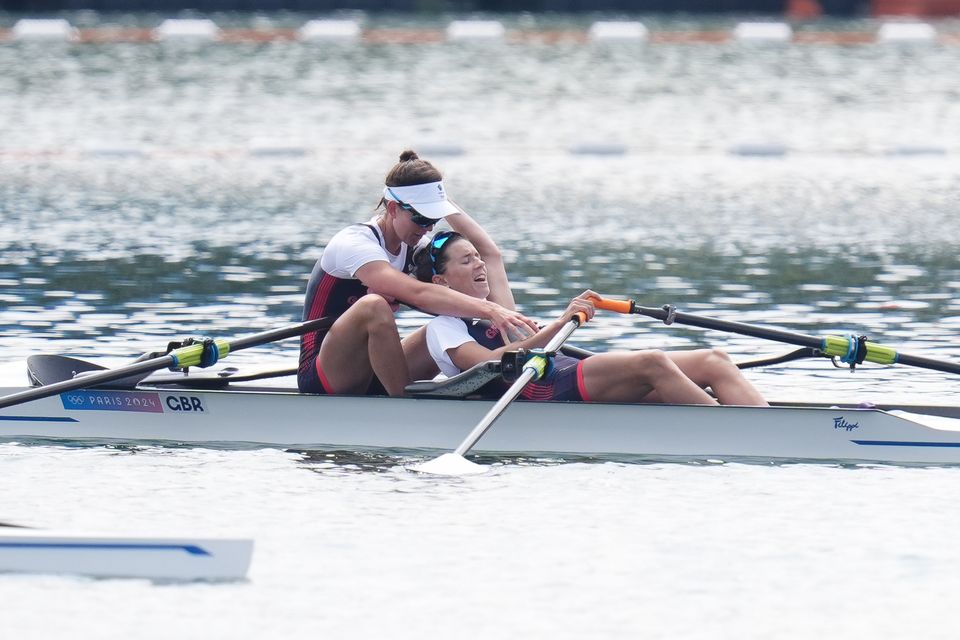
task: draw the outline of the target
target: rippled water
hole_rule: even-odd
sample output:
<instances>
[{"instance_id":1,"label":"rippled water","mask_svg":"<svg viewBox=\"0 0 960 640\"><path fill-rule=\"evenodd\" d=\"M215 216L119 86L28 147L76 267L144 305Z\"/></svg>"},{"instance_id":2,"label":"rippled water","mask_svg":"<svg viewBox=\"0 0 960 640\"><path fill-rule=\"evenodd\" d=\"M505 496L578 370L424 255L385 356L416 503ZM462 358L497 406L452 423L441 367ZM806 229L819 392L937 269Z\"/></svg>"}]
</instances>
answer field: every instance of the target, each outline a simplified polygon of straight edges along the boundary
<instances>
[{"instance_id":1,"label":"rippled water","mask_svg":"<svg viewBox=\"0 0 960 640\"><path fill-rule=\"evenodd\" d=\"M951 220L960 195L958 164L944 159L771 159L675 156L595 158L555 154L533 160L469 155L440 159L455 197L487 225L506 251L522 308L544 320L559 312L569 297L588 287L612 296L631 296L650 306L672 303L686 310L746 321L776 324L808 332L862 332L913 352L955 357L957 350L960 268L956 255L958 228ZM278 325L299 318L304 280L327 238L343 224L369 216L388 156L366 155L346 163L320 163L318 158L279 161L194 159L174 161L7 163L0 177L4 223L0 236L0 320L5 360L21 359L38 351L122 357L162 346L172 336L199 332L229 336ZM724 344L737 356L780 349L777 344L664 327L648 320L608 316L578 332L577 340L587 346L627 348ZM877 376L929 393L952 393L951 380L875 368L841 377L868 389ZM237 355L238 362L295 357L295 341ZM837 377L820 362L798 368ZM406 325L416 325L420 317L407 313Z\"/></svg>"},{"instance_id":2,"label":"rippled water","mask_svg":"<svg viewBox=\"0 0 960 640\"><path fill-rule=\"evenodd\" d=\"M931 358L960 358L960 229L954 220L960 196L960 136L954 47L694 45L599 47L579 45L385 45L342 48L279 43L273 45L0 47L0 374L19 384L24 357L37 352L124 358L161 347L172 337L200 333L231 337L298 319L305 278L326 241L340 226L369 216L385 172L401 148L460 145L462 155L435 155L454 197L487 226L506 252L521 307L546 320L583 288L716 316L819 333L853 331ZM957 469L785 465L504 459L488 476L454 481L422 478L403 470L408 459L383 452L222 451L159 447L83 448L0 444L3 492L0 520L81 529L255 536L258 546L248 584L158 587L142 583L3 577L4 629L12 637L65 637L81 627L98 637L260 637L268 633L416 637L639 635L661 637L953 636L948 617L957 580L956 517L942 500L956 491ZM852 375L823 361L749 373L765 393L779 397L866 399L899 395L917 401L956 403L956 380L937 373L870 366ZM606 315L577 332L576 342L591 349L722 345L739 358L781 350L777 344ZM289 342L231 355L234 364L293 363L297 344ZM247 152L262 137L295 142L306 153L269 158ZM787 145L786 157L743 157L727 151L744 142ZM625 156L568 154L574 144L626 144ZM941 145L943 155L890 155L898 146ZM409 311L400 319L406 329L423 320Z\"/></svg>"},{"instance_id":3,"label":"rippled water","mask_svg":"<svg viewBox=\"0 0 960 640\"><path fill-rule=\"evenodd\" d=\"M778 638L838 637L953 638L950 616L960 581L960 556L950 533L960 524L956 511L942 506L956 482L956 469L836 468L825 466L550 464L535 461L501 467L486 476L457 480L424 478L371 458L325 462L279 451L229 452L141 449L132 451L35 449L3 445L0 452L5 477L18 479L16 491L6 491L5 512L22 521L134 532L171 530L255 537L257 546L248 584L157 586L138 581L93 581L51 577L3 577L0 583L5 605L3 628L10 637L187 638L261 637L319 632L336 637L487 637L500 634L525 637Z\"/></svg>"},{"instance_id":4,"label":"rippled water","mask_svg":"<svg viewBox=\"0 0 960 640\"><path fill-rule=\"evenodd\" d=\"M448 143L500 153L507 149L555 149L577 144L616 141L643 152L716 150L743 143L779 143L804 152L872 152L935 144L956 150L960 145L960 97L955 70L955 44L824 46L820 45L670 44L538 44L480 43L348 45L277 42L265 44L188 43L55 45L28 43L0 46L0 113L5 114L3 148L18 150L78 148L117 142L178 151L245 147L252 138L292 138L309 145L353 152L421 142ZM717 28L717 25L665 24L662 29ZM582 20L571 27L585 29L590 21Z\"/></svg>"}]
</instances>

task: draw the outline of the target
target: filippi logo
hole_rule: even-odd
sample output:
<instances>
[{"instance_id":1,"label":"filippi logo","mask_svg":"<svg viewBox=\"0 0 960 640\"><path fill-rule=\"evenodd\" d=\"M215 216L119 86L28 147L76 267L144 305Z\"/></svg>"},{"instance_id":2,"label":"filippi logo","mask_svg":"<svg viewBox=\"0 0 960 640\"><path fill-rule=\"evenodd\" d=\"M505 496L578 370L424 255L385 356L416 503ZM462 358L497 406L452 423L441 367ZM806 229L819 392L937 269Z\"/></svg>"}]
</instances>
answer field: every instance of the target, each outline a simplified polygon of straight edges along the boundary
<instances>
[{"instance_id":1,"label":"filippi logo","mask_svg":"<svg viewBox=\"0 0 960 640\"><path fill-rule=\"evenodd\" d=\"M846 421L844 417L833 417L834 425L834 429L843 429L849 432L855 429L859 429L859 423L851 423Z\"/></svg>"}]
</instances>

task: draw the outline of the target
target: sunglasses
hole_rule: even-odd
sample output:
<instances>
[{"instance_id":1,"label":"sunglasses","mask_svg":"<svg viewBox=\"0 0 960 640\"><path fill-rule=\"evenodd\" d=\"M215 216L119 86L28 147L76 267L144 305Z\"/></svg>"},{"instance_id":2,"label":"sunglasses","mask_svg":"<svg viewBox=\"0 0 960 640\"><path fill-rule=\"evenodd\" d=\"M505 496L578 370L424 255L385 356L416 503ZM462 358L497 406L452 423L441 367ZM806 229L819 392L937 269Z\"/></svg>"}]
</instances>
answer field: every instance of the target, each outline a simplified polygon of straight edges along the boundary
<instances>
[{"instance_id":1,"label":"sunglasses","mask_svg":"<svg viewBox=\"0 0 960 640\"><path fill-rule=\"evenodd\" d=\"M439 220L426 217L421 214L411 205L400 200L391 189L387 188L388 191L400 207L410 212L411 216L411 221L418 226L426 228L437 224Z\"/></svg>"}]
</instances>

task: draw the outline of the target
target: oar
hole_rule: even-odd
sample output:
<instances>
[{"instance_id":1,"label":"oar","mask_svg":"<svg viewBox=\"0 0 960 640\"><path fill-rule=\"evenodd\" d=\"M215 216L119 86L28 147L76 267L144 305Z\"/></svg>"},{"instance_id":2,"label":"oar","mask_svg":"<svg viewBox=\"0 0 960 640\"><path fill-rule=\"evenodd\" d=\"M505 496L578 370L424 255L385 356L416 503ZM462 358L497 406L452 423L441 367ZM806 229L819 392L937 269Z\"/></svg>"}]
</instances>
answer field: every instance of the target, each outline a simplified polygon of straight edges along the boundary
<instances>
[{"instance_id":1,"label":"oar","mask_svg":"<svg viewBox=\"0 0 960 640\"><path fill-rule=\"evenodd\" d=\"M564 344L559 350L560 353L578 359L584 359L597 354L596 352L571 345Z\"/></svg>"},{"instance_id":2,"label":"oar","mask_svg":"<svg viewBox=\"0 0 960 640\"><path fill-rule=\"evenodd\" d=\"M735 362L736 366L741 370L775 365L807 358L817 358L823 355L818 349L805 347L780 355L765 356L744 361ZM597 354L597 352L570 345L565 343L558 351L563 354L578 359L584 359Z\"/></svg>"},{"instance_id":3,"label":"oar","mask_svg":"<svg viewBox=\"0 0 960 640\"><path fill-rule=\"evenodd\" d=\"M78 389L94 387L98 385L127 377L165 368L183 368L200 364L204 346L200 344L192 344L175 350L166 355L112 369L86 375L45 386L33 388L5 396L0 399L0 409ZM218 360L225 357L232 352L273 342L327 328L332 324L336 317L325 317L267 331L231 341L220 339L214 341L218 354Z\"/></svg>"},{"instance_id":4,"label":"oar","mask_svg":"<svg viewBox=\"0 0 960 640\"><path fill-rule=\"evenodd\" d=\"M176 372L155 372L100 385L100 388L107 387L113 389L133 389L138 385L174 385L192 388L222 388L237 382L245 382L297 375L298 367L273 368L241 372L235 367L226 367L215 371L202 371L198 373ZM75 358L65 356L41 354L27 357L28 375L35 386L44 386L72 379L81 374L88 375L92 372L105 371L106 367Z\"/></svg>"},{"instance_id":5,"label":"oar","mask_svg":"<svg viewBox=\"0 0 960 640\"><path fill-rule=\"evenodd\" d=\"M413 467L414 471L439 475L459 475L483 473L488 467L470 462L464 456L479 440L520 393L529 381L542 377L545 373L549 362L547 354L557 351L576 328L587 321L586 314L578 312L549 342L544 348L542 354L535 355L524 364L522 372L517 379L456 449L451 453L444 454L434 459Z\"/></svg>"},{"instance_id":6,"label":"oar","mask_svg":"<svg viewBox=\"0 0 960 640\"><path fill-rule=\"evenodd\" d=\"M677 311L673 306L667 305L661 308L643 307L630 300L601 299L594 299L596 308L622 313L643 315L660 320L669 325L674 323L733 333L817 349L822 356L830 358L837 357L843 362L854 366L865 361L887 365L899 364L935 370L948 373L960 374L960 364L902 353L893 348L850 336L830 335L819 337L738 322L726 321Z\"/></svg>"},{"instance_id":7,"label":"oar","mask_svg":"<svg viewBox=\"0 0 960 640\"><path fill-rule=\"evenodd\" d=\"M736 366L742 370L751 368L764 367L785 363L807 358L814 358L824 356L818 349L805 347L780 355L766 356L745 361L735 362Z\"/></svg>"}]
</instances>

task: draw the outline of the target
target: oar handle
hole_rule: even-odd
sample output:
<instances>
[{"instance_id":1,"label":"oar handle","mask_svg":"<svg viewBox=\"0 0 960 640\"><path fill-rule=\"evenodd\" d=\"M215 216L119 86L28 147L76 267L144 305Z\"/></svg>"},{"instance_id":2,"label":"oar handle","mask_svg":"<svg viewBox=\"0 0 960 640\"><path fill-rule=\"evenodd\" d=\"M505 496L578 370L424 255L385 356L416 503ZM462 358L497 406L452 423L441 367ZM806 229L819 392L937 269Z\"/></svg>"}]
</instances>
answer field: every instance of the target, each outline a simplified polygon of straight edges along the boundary
<instances>
[{"instance_id":1,"label":"oar handle","mask_svg":"<svg viewBox=\"0 0 960 640\"><path fill-rule=\"evenodd\" d=\"M618 313L629 314L633 313L635 308L635 303L631 300L615 300L603 298L593 298L594 306L598 309L616 312Z\"/></svg>"}]
</instances>

